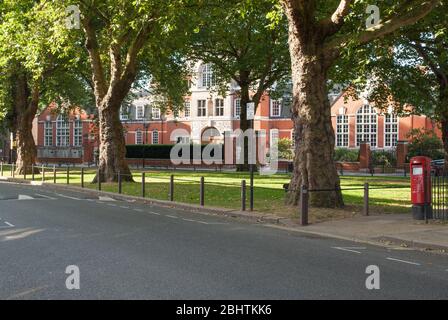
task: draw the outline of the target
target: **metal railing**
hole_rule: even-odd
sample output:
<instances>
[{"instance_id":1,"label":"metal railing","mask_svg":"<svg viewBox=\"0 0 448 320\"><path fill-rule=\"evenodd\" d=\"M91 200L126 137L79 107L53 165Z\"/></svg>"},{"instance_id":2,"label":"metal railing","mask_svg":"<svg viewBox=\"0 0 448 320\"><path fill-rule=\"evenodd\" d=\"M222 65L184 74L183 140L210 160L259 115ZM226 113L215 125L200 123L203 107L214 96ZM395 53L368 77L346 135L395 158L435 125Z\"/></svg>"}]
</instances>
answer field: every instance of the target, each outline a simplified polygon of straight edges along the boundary
<instances>
[{"instance_id":1,"label":"metal railing","mask_svg":"<svg viewBox=\"0 0 448 320\"><path fill-rule=\"evenodd\" d=\"M152 193L157 188L158 193L164 195L161 200L166 200L172 202L182 200L183 192L182 184L189 184L189 195L201 206L205 206L207 202L207 190L211 187L225 187L239 189L240 211L255 210L254 200L256 195L255 180L255 175L253 167L249 173L241 175L245 177L238 182L232 183L214 182L212 177L208 182L205 177L198 174L193 178L182 178L173 173L168 176L163 176L156 172L141 171L130 174L117 173L114 182L103 183L101 179L96 179L95 183L87 181L86 175L100 177L104 176L99 168L85 167L77 168L71 167L36 165L31 166L30 170L24 170L20 177L16 174L15 165L0 163L0 176L7 176L46 183L74 185L84 188L88 187L100 191L109 191L121 194L127 194L147 198L156 199ZM299 213L301 225L309 225L309 199L310 193L323 192L350 191L363 191L363 199L362 214L366 216L370 215L370 190L408 188L410 186L372 186L366 183L362 186L342 188L338 187L325 189L310 189L306 186L302 186L300 190ZM434 204L436 213L446 218L448 209L445 202L448 194L448 177L445 176L433 181L433 188L438 187L437 192L433 193ZM127 183L129 176L134 177L133 183ZM296 192L297 190L284 189L288 192Z\"/></svg>"},{"instance_id":2,"label":"metal railing","mask_svg":"<svg viewBox=\"0 0 448 320\"><path fill-rule=\"evenodd\" d=\"M438 172L438 174L432 175L431 180L431 187L432 209L432 214L433 218L443 220L448 220L448 172L442 171L444 172Z\"/></svg>"}]
</instances>

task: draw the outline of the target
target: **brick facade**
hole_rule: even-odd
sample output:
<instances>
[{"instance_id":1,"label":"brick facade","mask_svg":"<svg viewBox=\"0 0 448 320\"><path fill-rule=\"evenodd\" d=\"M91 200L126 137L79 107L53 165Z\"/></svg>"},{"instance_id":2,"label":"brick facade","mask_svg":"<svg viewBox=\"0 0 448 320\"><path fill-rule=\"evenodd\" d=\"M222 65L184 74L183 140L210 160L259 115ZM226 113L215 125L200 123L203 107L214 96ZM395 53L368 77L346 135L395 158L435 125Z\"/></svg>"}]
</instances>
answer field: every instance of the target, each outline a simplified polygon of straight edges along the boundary
<instances>
[{"instance_id":1,"label":"brick facade","mask_svg":"<svg viewBox=\"0 0 448 320\"><path fill-rule=\"evenodd\" d=\"M234 83L229 84L229 90L226 96L221 96L205 87L201 86L201 72L192 80L191 95L185 98L184 110L175 115L173 113L161 114L160 110L151 107L153 103L149 92L139 92L131 105L121 110L121 116L126 144L172 144L181 139L185 142L202 143L206 142L223 143L225 131L234 131L239 128L238 100L238 88ZM412 115L404 117L396 117L386 112L381 112L363 100L354 100L340 96L334 97L331 112L333 126L336 131L336 147L359 148L361 142L372 139L370 149L395 148L399 141L406 141L409 130L417 128L431 129L440 134L436 124L430 119L423 116ZM38 162L51 163L94 163L98 145L97 137L95 133L94 116L78 108L68 115L65 131L70 136L62 139L66 142L61 144L58 137L61 132L58 128L58 115L54 106L50 106L37 117L35 135L38 148ZM293 124L290 118L290 99L274 100L266 93L262 98L255 114L254 130L266 132L267 148L273 135L283 138L293 139ZM79 120L81 124L81 132L75 140L75 124ZM180 134L174 135L175 129L183 129ZM204 134L206 129L212 129L213 134ZM44 136L47 129L47 136L51 133L51 141Z\"/></svg>"}]
</instances>

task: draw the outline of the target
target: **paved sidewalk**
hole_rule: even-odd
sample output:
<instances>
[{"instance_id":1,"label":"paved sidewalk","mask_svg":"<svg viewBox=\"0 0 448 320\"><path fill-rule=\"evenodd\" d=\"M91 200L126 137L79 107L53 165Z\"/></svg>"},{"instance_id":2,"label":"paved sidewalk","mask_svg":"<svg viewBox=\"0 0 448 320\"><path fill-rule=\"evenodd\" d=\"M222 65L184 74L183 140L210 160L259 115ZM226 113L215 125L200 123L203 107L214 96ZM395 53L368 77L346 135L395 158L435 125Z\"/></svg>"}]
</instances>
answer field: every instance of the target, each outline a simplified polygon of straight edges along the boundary
<instances>
[{"instance_id":1,"label":"paved sidewalk","mask_svg":"<svg viewBox=\"0 0 448 320\"><path fill-rule=\"evenodd\" d=\"M359 216L340 220L328 221L303 227L298 226L295 228L301 231L364 242L378 243L403 246L442 251L448 253L448 223L444 224L436 221L430 221L429 225L422 221L413 220L411 214L385 214L373 216Z\"/></svg>"}]
</instances>

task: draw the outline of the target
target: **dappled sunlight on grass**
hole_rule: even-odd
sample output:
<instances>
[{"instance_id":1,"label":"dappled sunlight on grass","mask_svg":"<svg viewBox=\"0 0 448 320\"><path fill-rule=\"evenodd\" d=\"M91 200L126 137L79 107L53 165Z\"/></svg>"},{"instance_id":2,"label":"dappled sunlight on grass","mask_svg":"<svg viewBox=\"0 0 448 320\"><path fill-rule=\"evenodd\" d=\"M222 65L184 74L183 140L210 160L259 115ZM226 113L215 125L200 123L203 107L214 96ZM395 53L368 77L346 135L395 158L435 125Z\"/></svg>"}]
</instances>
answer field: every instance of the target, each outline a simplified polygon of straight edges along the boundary
<instances>
[{"instance_id":1,"label":"dappled sunlight on grass","mask_svg":"<svg viewBox=\"0 0 448 320\"><path fill-rule=\"evenodd\" d=\"M209 206L236 209L241 208L241 181L245 179L248 186L250 179L249 173L231 172L162 171L149 170L145 172L146 184L146 197L161 200L169 200L169 182L171 173L175 176L174 201L193 204L199 204L200 177L205 177L205 204ZM332 209L334 217L343 217L361 212L363 201L363 189L364 183L368 182L371 188L370 193L371 212L388 213L398 213L409 212L410 202L410 195L409 178L404 177L364 176L341 176L341 185L345 202L347 206L344 210L340 211ZM263 176L255 175L254 186L254 209L264 213L271 212L287 217L297 217L297 208L292 208L284 204L285 192L282 185L289 183L290 178L289 174L278 174L270 176ZM122 182L122 193L128 195L141 196L142 192L141 182L142 178L141 172L133 172L134 182ZM96 173L95 169L85 168L84 173L85 188L97 189L97 185L91 183ZM81 186L81 170L76 168L71 168L69 181L71 185ZM67 184L67 170L63 168L57 168L56 183ZM102 191L118 192L118 184L102 183ZM45 182L52 183L54 178L52 169L47 170L45 176ZM316 216L317 220L330 214L321 209ZM42 178L41 173L33 178L39 182ZM4 165L4 174L9 175L8 167ZM31 175L27 175L27 179L31 180ZM246 195L249 197L249 187Z\"/></svg>"}]
</instances>

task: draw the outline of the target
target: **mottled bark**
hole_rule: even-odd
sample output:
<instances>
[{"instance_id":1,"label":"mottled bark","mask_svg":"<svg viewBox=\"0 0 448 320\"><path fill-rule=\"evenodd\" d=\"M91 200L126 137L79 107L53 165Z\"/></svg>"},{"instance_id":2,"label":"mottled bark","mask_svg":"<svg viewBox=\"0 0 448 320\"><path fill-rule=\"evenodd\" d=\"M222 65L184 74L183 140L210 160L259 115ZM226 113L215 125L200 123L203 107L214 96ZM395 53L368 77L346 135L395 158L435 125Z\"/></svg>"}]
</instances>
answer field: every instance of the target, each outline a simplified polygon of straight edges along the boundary
<instances>
[{"instance_id":1,"label":"mottled bark","mask_svg":"<svg viewBox=\"0 0 448 320\"><path fill-rule=\"evenodd\" d=\"M133 181L131 172L125 158L126 150L123 129L119 116L119 110L137 75L137 57L145 42L150 30L149 22L143 26L132 38L127 30L119 39L113 39L105 47L101 48L97 38L97 31L91 19L86 16L82 21L86 37L85 45L89 54L94 90L99 117L100 141L99 161L100 177L96 176L93 182L100 180L104 182L113 182L118 180L118 172L122 175L122 181ZM106 77L101 54L106 48L109 52L109 62L110 78ZM123 48L128 47L125 55Z\"/></svg>"},{"instance_id":2,"label":"mottled bark","mask_svg":"<svg viewBox=\"0 0 448 320\"><path fill-rule=\"evenodd\" d=\"M37 151L33 135L32 134L32 122L34 117L30 119L30 117L26 116L18 120L16 135L17 152L16 167L16 174L20 175L25 174L31 174L34 167L34 173L39 173L39 170L37 166L32 167L35 163L37 158Z\"/></svg>"},{"instance_id":3,"label":"mottled bark","mask_svg":"<svg viewBox=\"0 0 448 320\"><path fill-rule=\"evenodd\" d=\"M125 159L126 151L126 146L124 138L123 129L119 115L119 109L110 104L100 108L98 113L100 126L99 131L100 142L99 157L99 167L101 174L102 182L114 182L118 181L118 172L122 177L122 181L133 181L132 175L128 165ZM93 181L96 182L98 177Z\"/></svg>"},{"instance_id":4,"label":"mottled bark","mask_svg":"<svg viewBox=\"0 0 448 320\"><path fill-rule=\"evenodd\" d=\"M317 190L310 193L310 204L319 207L340 207L344 205L340 188L340 182L337 172L334 157L335 136L331 121L330 104L328 99L326 86L327 78L327 69L316 56L304 55L298 62L294 64L296 76L294 87L293 114L294 126L297 137L296 151L294 161L294 169L290 184L290 190L287 201L290 204L297 204L300 194L300 186L305 185L311 190ZM334 191L316 191L318 190L336 190Z\"/></svg>"},{"instance_id":5,"label":"mottled bark","mask_svg":"<svg viewBox=\"0 0 448 320\"><path fill-rule=\"evenodd\" d=\"M334 153L335 137L331 120L331 111L327 90L328 70L337 56L337 52L324 50L323 45L325 38L315 24L305 20L311 17L302 17L296 8L286 6L285 11L290 23L289 32L289 44L292 64L293 96L292 117L297 138L293 175L290 182L290 188L286 200L287 204L296 205L300 197L300 186L305 185L311 190L317 190L310 193L310 205L320 207L343 207L344 203L340 189L340 181L338 176L334 159ZM317 191L319 190L335 190L333 191Z\"/></svg>"},{"instance_id":6,"label":"mottled bark","mask_svg":"<svg viewBox=\"0 0 448 320\"><path fill-rule=\"evenodd\" d=\"M18 75L15 81L14 94L14 117L15 139L17 147L16 174L20 175L25 174L31 174L33 171L33 165L35 164L37 157L37 151L34 139L32 133L33 120L36 114L38 108L39 90L37 85L30 89L26 75L23 73ZM34 167L34 173L39 173L39 169Z\"/></svg>"}]
</instances>

